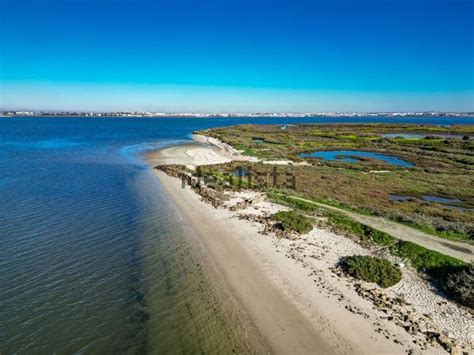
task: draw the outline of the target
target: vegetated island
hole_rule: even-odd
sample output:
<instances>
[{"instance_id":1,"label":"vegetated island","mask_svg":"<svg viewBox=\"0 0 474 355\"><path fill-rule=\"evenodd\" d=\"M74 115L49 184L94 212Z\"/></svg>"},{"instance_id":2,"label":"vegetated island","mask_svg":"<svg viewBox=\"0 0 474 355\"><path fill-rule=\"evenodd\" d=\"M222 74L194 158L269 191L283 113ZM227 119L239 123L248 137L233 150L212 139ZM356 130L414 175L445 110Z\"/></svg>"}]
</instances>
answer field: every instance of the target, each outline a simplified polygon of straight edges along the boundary
<instances>
[{"instance_id":1,"label":"vegetated island","mask_svg":"<svg viewBox=\"0 0 474 355\"><path fill-rule=\"evenodd\" d=\"M473 260L474 184L474 126L390 125L386 124L342 125L305 124L301 125L243 125L196 132L195 143L167 148L150 154L148 158L167 190L188 219L238 302L253 321L254 328L273 350L282 352L294 349L304 352L315 347L337 352L419 352L434 353L472 351L474 280Z\"/></svg>"}]
</instances>

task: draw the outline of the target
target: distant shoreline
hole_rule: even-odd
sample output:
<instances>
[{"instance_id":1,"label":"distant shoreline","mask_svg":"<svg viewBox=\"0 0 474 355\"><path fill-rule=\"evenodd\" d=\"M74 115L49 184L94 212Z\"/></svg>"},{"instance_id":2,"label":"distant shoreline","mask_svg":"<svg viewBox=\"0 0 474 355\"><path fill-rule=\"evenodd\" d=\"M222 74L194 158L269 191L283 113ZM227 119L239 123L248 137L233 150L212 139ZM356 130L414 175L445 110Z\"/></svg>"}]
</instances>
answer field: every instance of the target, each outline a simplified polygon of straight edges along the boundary
<instances>
[{"instance_id":1,"label":"distant shoreline","mask_svg":"<svg viewBox=\"0 0 474 355\"><path fill-rule=\"evenodd\" d=\"M89 118L116 118L120 117L141 118L247 118L281 118L285 117L300 118L346 118L369 117L408 118L424 118L437 117L470 118L474 117L474 112L439 112L435 111L419 112L324 112L318 113L312 112L294 113L290 112L274 113L171 113L149 112L46 112L24 111L7 110L0 113L0 117L5 118L51 118L55 117L62 118L66 117Z\"/></svg>"}]
</instances>

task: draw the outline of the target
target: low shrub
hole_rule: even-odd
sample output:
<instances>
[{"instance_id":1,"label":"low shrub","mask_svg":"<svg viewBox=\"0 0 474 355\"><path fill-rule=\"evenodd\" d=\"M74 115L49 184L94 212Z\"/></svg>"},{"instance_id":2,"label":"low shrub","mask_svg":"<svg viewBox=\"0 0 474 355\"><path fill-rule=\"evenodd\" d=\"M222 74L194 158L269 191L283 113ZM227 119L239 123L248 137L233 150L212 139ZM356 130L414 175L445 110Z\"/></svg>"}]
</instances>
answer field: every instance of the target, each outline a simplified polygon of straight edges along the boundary
<instances>
[{"instance_id":1,"label":"low shrub","mask_svg":"<svg viewBox=\"0 0 474 355\"><path fill-rule=\"evenodd\" d=\"M289 230L294 231L300 234L304 234L312 230L312 225L309 219L305 216L300 214L293 210L289 211L282 211L278 212L273 215L273 219L281 223L281 225L284 230Z\"/></svg>"},{"instance_id":2,"label":"low shrub","mask_svg":"<svg viewBox=\"0 0 474 355\"><path fill-rule=\"evenodd\" d=\"M457 268L447 275L446 275L444 288L447 294L456 301L461 304L474 309L474 266L472 263L471 265Z\"/></svg>"},{"instance_id":3,"label":"low shrub","mask_svg":"<svg viewBox=\"0 0 474 355\"><path fill-rule=\"evenodd\" d=\"M390 287L398 283L401 279L402 275L400 269L387 260L368 256L355 255L353 256L342 257L341 264L345 272L358 279L361 279L365 281L375 283L384 288Z\"/></svg>"}]
</instances>

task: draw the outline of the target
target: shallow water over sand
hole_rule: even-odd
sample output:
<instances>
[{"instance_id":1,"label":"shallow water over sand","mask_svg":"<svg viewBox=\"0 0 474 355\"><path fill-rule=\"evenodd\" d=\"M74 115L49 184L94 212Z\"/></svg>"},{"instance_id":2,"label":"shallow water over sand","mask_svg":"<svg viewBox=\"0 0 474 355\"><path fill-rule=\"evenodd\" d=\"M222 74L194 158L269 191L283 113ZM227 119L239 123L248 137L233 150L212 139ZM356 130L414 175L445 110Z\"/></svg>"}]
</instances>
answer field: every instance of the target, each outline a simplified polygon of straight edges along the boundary
<instances>
[{"instance_id":1,"label":"shallow water over sand","mask_svg":"<svg viewBox=\"0 0 474 355\"><path fill-rule=\"evenodd\" d=\"M30 133L27 122L15 122L15 128L25 124L21 137L15 134L0 143L3 152L2 165L9 168L2 171L1 181L0 230L1 239L0 258L1 269L0 280L0 352L50 353L54 350L60 352L139 352L152 350L158 352L227 352L245 350L245 342L239 328L226 314L220 303L219 294L206 275L201 261L190 243L190 231L184 228L175 210L146 164L138 160L137 153L143 150L176 142L175 138L162 138L159 133L152 132L154 141L144 144L127 139L129 128L106 137L109 127L103 126L98 130L89 128L101 124L96 122L75 123L56 121L44 125L45 135L63 135L61 139L37 139L35 132L44 122L32 123ZM140 130L138 139L145 139L153 124ZM183 129L179 138L186 138L187 131Z\"/></svg>"}]
</instances>

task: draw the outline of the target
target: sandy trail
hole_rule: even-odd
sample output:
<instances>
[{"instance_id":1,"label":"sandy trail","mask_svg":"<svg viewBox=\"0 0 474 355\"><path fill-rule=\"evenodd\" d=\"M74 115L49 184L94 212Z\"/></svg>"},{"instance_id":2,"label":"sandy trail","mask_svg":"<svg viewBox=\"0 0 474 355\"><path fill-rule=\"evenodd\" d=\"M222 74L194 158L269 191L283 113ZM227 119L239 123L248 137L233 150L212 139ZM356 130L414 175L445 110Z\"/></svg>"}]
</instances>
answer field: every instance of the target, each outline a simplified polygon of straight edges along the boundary
<instances>
[{"instance_id":1,"label":"sandy trail","mask_svg":"<svg viewBox=\"0 0 474 355\"><path fill-rule=\"evenodd\" d=\"M292 196L292 198L306 202L338 212L350 217L358 222L365 224L376 229L387 233L398 239L415 243L428 249L433 250L452 257L468 262L474 262L474 246L466 243L452 241L431 235L405 225L388 220L382 217L364 215L323 204L302 198Z\"/></svg>"}]
</instances>

